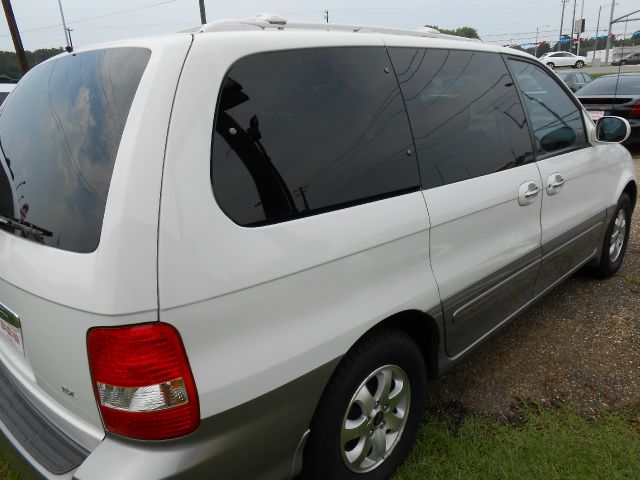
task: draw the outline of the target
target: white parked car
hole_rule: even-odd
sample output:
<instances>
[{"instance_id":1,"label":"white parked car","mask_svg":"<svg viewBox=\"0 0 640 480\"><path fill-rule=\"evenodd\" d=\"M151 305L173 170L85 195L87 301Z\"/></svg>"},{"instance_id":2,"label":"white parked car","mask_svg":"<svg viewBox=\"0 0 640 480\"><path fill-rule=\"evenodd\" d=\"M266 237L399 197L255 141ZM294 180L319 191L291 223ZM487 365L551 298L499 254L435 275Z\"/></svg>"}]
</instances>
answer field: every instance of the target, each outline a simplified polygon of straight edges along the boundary
<instances>
[{"instance_id":1,"label":"white parked car","mask_svg":"<svg viewBox=\"0 0 640 480\"><path fill-rule=\"evenodd\" d=\"M578 68L583 68L587 62L586 56L578 56L569 52L551 52L540 57L540 61L544 63L551 68L567 66Z\"/></svg>"},{"instance_id":2,"label":"white parked car","mask_svg":"<svg viewBox=\"0 0 640 480\"><path fill-rule=\"evenodd\" d=\"M430 379L439 376L532 303L583 266L601 278L615 273L624 259L638 189L630 153L618 144L630 134L626 120L605 116L594 125L569 89L533 57L508 49L431 32L293 23L274 16L214 23L183 33L85 48L44 61L23 78L0 112L0 432L24 461L17 466L50 478L106 479L214 478L233 479L286 479L303 472L306 479L389 479L410 450L420 422Z\"/></svg>"},{"instance_id":3,"label":"white parked car","mask_svg":"<svg viewBox=\"0 0 640 480\"><path fill-rule=\"evenodd\" d=\"M0 83L0 105L3 105L2 104L9 94L10 93L14 90L15 86L15 84L11 83Z\"/></svg>"}]
</instances>

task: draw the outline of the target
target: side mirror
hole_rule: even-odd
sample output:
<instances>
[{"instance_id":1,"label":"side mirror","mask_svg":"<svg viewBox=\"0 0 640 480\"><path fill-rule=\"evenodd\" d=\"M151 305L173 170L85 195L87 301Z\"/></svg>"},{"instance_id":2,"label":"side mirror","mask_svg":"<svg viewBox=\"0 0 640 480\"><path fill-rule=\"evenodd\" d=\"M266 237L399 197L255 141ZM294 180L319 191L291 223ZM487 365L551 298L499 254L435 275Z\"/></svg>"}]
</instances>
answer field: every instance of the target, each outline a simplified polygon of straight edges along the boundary
<instances>
[{"instance_id":1,"label":"side mirror","mask_svg":"<svg viewBox=\"0 0 640 480\"><path fill-rule=\"evenodd\" d=\"M629 138L631 131L630 125L626 119L620 117L610 116L606 116L598 119L596 123L596 129L595 134L597 142L610 143L621 143Z\"/></svg>"}]
</instances>

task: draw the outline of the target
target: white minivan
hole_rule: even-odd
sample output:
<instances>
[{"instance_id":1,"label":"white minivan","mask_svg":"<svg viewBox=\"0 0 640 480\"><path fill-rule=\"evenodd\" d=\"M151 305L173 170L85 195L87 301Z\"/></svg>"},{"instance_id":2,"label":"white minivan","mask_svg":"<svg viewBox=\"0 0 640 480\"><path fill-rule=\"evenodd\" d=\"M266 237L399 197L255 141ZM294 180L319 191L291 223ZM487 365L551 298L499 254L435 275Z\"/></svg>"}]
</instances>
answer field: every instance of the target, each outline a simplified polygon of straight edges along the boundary
<instances>
[{"instance_id":1,"label":"white minivan","mask_svg":"<svg viewBox=\"0 0 640 480\"><path fill-rule=\"evenodd\" d=\"M624 258L638 188L629 152L618 144L630 134L626 120L606 116L593 123L568 88L545 66L527 54L425 30L411 31L339 25L291 23L279 17L213 22L188 32L85 48L47 60L25 75L0 112L0 436L18 468L48 478L105 479L214 478L226 479L389 479L410 449L423 413L429 383L543 294L584 266L600 278L615 274Z\"/></svg>"}]
</instances>

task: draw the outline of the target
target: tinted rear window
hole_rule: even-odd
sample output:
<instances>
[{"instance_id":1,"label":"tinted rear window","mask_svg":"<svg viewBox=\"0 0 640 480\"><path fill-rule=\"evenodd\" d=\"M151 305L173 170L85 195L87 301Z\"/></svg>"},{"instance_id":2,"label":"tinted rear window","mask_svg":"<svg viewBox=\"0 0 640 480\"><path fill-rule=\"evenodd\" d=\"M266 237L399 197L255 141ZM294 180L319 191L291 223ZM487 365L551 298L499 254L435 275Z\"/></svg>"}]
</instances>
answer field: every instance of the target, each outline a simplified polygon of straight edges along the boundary
<instances>
[{"instance_id":1,"label":"tinted rear window","mask_svg":"<svg viewBox=\"0 0 640 480\"><path fill-rule=\"evenodd\" d=\"M150 57L150 50L138 48L120 48L94 51L64 56L35 68L21 82L3 107L0 121L0 215L32 224L32 229L14 228L3 224L2 229L37 242L75 252L92 252L98 247L106 202L114 164L129 111L141 78Z\"/></svg>"},{"instance_id":2,"label":"tinted rear window","mask_svg":"<svg viewBox=\"0 0 640 480\"><path fill-rule=\"evenodd\" d=\"M10 93L6 92L0 92L0 105L2 104L8 95Z\"/></svg>"},{"instance_id":3,"label":"tinted rear window","mask_svg":"<svg viewBox=\"0 0 640 480\"><path fill-rule=\"evenodd\" d=\"M582 88L579 92L578 96L595 95L614 95L616 92L616 83L617 85L617 95L640 95L640 75L635 75L629 76L621 75L618 82L617 76L605 77L599 78Z\"/></svg>"}]
</instances>

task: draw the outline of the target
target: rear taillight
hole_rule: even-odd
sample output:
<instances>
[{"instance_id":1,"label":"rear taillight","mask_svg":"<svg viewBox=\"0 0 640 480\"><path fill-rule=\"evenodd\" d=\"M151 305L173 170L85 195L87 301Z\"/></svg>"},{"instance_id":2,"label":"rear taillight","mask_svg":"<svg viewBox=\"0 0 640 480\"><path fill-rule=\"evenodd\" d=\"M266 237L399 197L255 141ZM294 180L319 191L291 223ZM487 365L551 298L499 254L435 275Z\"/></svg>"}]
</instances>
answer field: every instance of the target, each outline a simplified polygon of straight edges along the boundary
<instances>
[{"instance_id":1,"label":"rear taillight","mask_svg":"<svg viewBox=\"0 0 640 480\"><path fill-rule=\"evenodd\" d=\"M629 117L640 117L640 101L639 101L635 103L635 104L632 108L629 114Z\"/></svg>"},{"instance_id":2,"label":"rear taillight","mask_svg":"<svg viewBox=\"0 0 640 480\"><path fill-rule=\"evenodd\" d=\"M127 437L149 440L169 439L185 435L195 430L200 421L198 397L196 388L182 341L175 328L167 324L156 322L154 323L120 327L91 329L88 334L88 352L94 390L105 427L111 432Z\"/></svg>"}]
</instances>

